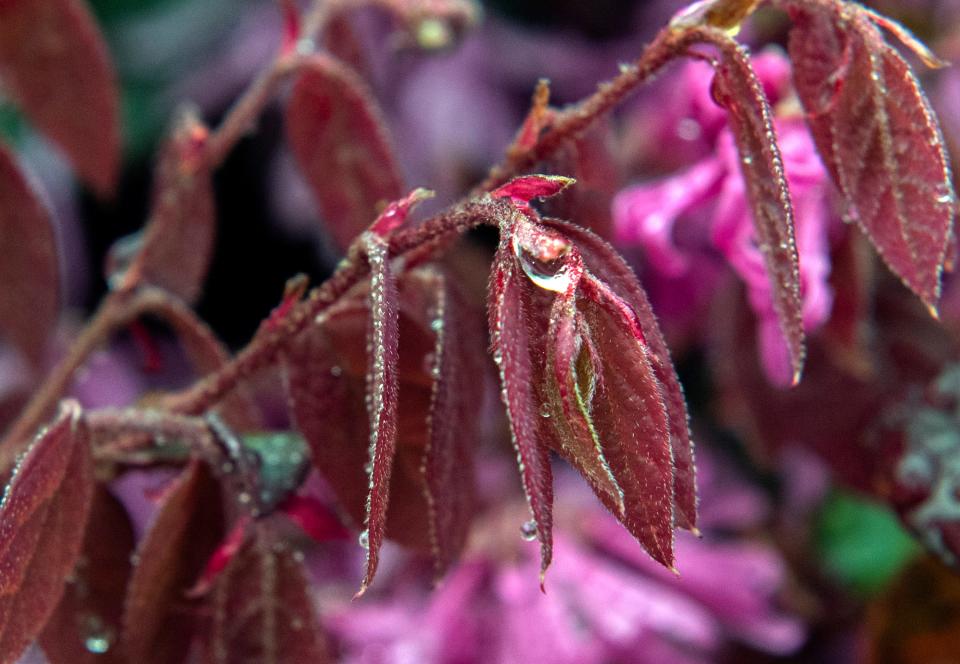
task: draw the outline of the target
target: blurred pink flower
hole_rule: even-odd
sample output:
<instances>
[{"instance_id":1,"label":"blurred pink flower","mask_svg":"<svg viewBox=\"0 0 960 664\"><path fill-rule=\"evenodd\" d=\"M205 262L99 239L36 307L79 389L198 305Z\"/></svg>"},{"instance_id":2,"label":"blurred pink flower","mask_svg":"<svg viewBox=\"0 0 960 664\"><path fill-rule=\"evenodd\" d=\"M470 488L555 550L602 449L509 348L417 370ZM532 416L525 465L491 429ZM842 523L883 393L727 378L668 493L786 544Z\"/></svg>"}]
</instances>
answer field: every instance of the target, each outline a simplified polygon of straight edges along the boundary
<instances>
[{"instance_id":1,"label":"blurred pink flower","mask_svg":"<svg viewBox=\"0 0 960 664\"><path fill-rule=\"evenodd\" d=\"M520 510L509 508L492 514L479 529L465 558L433 592L417 576L397 575L383 594L343 606L324 622L341 643L344 661L356 664L396 664L414 662L438 664L554 662L558 664L645 663L695 663L712 661L731 641L775 655L794 652L806 638L803 624L777 607L775 598L785 580L785 566L771 547L740 539L720 539L713 530L733 533L757 526L768 510L760 494L706 456L699 461L704 506L704 540L685 534L676 543L679 578L655 563L617 522L591 500L585 485L570 473L560 472L556 480L564 485L556 509L555 561L547 576L545 595L536 584L539 561L536 544L524 542L517 527Z\"/></svg>"},{"instance_id":2,"label":"blurred pink flower","mask_svg":"<svg viewBox=\"0 0 960 664\"><path fill-rule=\"evenodd\" d=\"M706 63L688 63L682 74L681 81L659 113L665 118L659 130L664 152L698 155L695 162L672 176L626 188L614 199L613 212L618 242L641 247L654 279L648 279L655 305L668 301L660 311L669 317L671 311L688 312L701 308L721 279L716 259L718 253L746 286L751 306L757 316L761 357L769 380L776 385L789 385L792 375L785 341L778 325L762 255L757 246L736 149L730 130L724 125L724 111L709 99L712 70ZM778 118L775 123L794 208L801 277L804 328L809 334L827 321L833 300L828 280L830 270L828 232L832 220L827 203L828 179L802 120L796 116ZM786 100L789 92L789 65L780 52L769 51L755 57L753 63L773 105Z\"/></svg>"}]
</instances>

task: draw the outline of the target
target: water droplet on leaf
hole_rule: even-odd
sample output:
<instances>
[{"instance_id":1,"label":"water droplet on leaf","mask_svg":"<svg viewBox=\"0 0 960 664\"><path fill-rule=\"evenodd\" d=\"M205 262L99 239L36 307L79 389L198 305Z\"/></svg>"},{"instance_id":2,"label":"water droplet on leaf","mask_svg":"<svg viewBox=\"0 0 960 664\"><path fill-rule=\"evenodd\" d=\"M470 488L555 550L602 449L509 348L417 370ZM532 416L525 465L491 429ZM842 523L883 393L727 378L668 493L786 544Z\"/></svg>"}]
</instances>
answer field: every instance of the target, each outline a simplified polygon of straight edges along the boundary
<instances>
[{"instance_id":1,"label":"water droplet on leaf","mask_svg":"<svg viewBox=\"0 0 960 664\"><path fill-rule=\"evenodd\" d=\"M358 537L358 542L360 546L364 549L369 549L369 531L365 529L366 530L361 531Z\"/></svg>"},{"instance_id":2,"label":"water droplet on leaf","mask_svg":"<svg viewBox=\"0 0 960 664\"><path fill-rule=\"evenodd\" d=\"M536 521L532 519L523 523L520 529L523 540L530 542L536 540L538 532Z\"/></svg>"}]
</instances>

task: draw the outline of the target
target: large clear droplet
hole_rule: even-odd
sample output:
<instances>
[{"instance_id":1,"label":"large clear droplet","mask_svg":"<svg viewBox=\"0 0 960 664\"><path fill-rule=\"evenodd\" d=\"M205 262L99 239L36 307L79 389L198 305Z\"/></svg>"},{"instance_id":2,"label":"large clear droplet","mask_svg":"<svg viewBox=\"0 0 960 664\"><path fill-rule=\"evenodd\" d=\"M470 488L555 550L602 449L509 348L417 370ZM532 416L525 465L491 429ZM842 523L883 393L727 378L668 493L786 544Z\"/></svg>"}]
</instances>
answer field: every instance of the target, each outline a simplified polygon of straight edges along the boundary
<instances>
[{"instance_id":1,"label":"large clear droplet","mask_svg":"<svg viewBox=\"0 0 960 664\"><path fill-rule=\"evenodd\" d=\"M530 247L523 244L516 233L512 242L513 250L524 272L531 281L541 288L555 292L565 292L570 285L570 276L566 268L566 262L562 259L570 245L561 245L559 240L543 234L542 246Z\"/></svg>"},{"instance_id":2,"label":"large clear droplet","mask_svg":"<svg viewBox=\"0 0 960 664\"><path fill-rule=\"evenodd\" d=\"M359 545L364 549L369 549L369 530L365 529L359 533L358 541Z\"/></svg>"},{"instance_id":3,"label":"large clear droplet","mask_svg":"<svg viewBox=\"0 0 960 664\"><path fill-rule=\"evenodd\" d=\"M529 542L534 541L537 537L538 531L536 521L531 519L531 520L524 522L521 526L521 536L524 540Z\"/></svg>"}]
</instances>

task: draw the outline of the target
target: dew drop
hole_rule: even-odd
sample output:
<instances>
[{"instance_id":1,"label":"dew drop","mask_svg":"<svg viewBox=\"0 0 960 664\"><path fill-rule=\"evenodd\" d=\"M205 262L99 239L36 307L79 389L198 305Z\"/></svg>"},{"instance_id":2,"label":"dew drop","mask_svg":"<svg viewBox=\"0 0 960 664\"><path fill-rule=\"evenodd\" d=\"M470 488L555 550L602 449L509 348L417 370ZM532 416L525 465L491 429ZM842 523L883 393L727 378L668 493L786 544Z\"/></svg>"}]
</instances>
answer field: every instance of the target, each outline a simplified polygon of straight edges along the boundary
<instances>
[{"instance_id":1,"label":"dew drop","mask_svg":"<svg viewBox=\"0 0 960 664\"><path fill-rule=\"evenodd\" d=\"M338 377L342 375L342 369L339 365L335 365L330 368L330 374L335 377Z\"/></svg>"},{"instance_id":2,"label":"dew drop","mask_svg":"<svg viewBox=\"0 0 960 664\"><path fill-rule=\"evenodd\" d=\"M540 412L541 417L547 419L551 418L551 414L550 412L547 408L543 408Z\"/></svg>"},{"instance_id":3,"label":"dew drop","mask_svg":"<svg viewBox=\"0 0 960 664\"><path fill-rule=\"evenodd\" d=\"M368 550L369 548L369 532L366 528L365 530L361 531L358 537L358 543L363 549Z\"/></svg>"},{"instance_id":4,"label":"dew drop","mask_svg":"<svg viewBox=\"0 0 960 664\"><path fill-rule=\"evenodd\" d=\"M947 204L952 203L953 197L949 192L940 196L936 199L938 203Z\"/></svg>"},{"instance_id":5,"label":"dew drop","mask_svg":"<svg viewBox=\"0 0 960 664\"><path fill-rule=\"evenodd\" d=\"M748 155L749 156L746 156L742 157L742 163L746 165L750 165L753 161L753 157Z\"/></svg>"},{"instance_id":6,"label":"dew drop","mask_svg":"<svg viewBox=\"0 0 960 664\"><path fill-rule=\"evenodd\" d=\"M103 624L103 621L97 616L91 615L86 617L83 622L84 634L84 646L90 653L97 654L104 654L108 652L113 644L114 638L113 631Z\"/></svg>"},{"instance_id":7,"label":"dew drop","mask_svg":"<svg viewBox=\"0 0 960 664\"><path fill-rule=\"evenodd\" d=\"M544 256L554 255L551 261L539 258L519 241L515 234L512 245L514 252L524 272L531 281L541 288L555 292L565 292L570 284L570 276L565 268L562 258L567 250L554 247L538 247L540 254ZM545 243L552 241L546 238Z\"/></svg>"},{"instance_id":8,"label":"dew drop","mask_svg":"<svg viewBox=\"0 0 960 664\"><path fill-rule=\"evenodd\" d=\"M529 542L534 541L537 537L537 526L536 521L531 519L531 520L524 522L521 526L520 530L522 539Z\"/></svg>"}]
</instances>

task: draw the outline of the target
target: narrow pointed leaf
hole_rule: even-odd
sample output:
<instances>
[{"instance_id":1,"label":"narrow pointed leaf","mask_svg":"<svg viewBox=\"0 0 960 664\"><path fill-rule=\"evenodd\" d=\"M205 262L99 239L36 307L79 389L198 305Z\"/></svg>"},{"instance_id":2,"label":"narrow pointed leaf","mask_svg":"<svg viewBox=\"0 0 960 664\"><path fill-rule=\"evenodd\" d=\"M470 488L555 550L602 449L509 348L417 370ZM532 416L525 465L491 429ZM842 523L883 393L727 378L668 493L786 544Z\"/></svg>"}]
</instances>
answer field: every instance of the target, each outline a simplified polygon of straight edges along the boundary
<instances>
[{"instance_id":1,"label":"narrow pointed leaf","mask_svg":"<svg viewBox=\"0 0 960 664\"><path fill-rule=\"evenodd\" d=\"M660 385L662 397L668 414L674 471L675 519L679 527L696 530L697 518L697 497L693 447L685 398L666 343L645 293L632 269L610 245L590 231L569 223L551 219L545 221L545 225L561 233L572 241L583 258L586 268L609 286L612 291L626 302L635 314L642 330L648 353L647 358Z\"/></svg>"},{"instance_id":2,"label":"narrow pointed leaf","mask_svg":"<svg viewBox=\"0 0 960 664\"><path fill-rule=\"evenodd\" d=\"M304 569L295 552L278 542L271 542L263 532L256 531L218 578L210 602L211 618L209 632L205 639L205 662L209 664L277 664L300 662L318 664L332 661L326 650L309 591L310 587Z\"/></svg>"},{"instance_id":3,"label":"narrow pointed leaf","mask_svg":"<svg viewBox=\"0 0 960 664\"><path fill-rule=\"evenodd\" d=\"M370 323L368 334L369 364L367 382L367 406L370 425L368 493L365 526L367 537L367 568L360 593L372 582L379 560L379 551L384 538L392 470L397 441L399 307L397 286L388 255L389 243L383 238L368 233L366 245L371 272L369 293Z\"/></svg>"},{"instance_id":4,"label":"narrow pointed leaf","mask_svg":"<svg viewBox=\"0 0 960 664\"><path fill-rule=\"evenodd\" d=\"M35 365L42 360L48 339L56 323L58 312L59 272L55 238L49 214L10 152L0 143L0 284L0 332Z\"/></svg>"},{"instance_id":5,"label":"narrow pointed leaf","mask_svg":"<svg viewBox=\"0 0 960 664\"><path fill-rule=\"evenodd\" d=\"M428 419L429 431L421 465L424 476L424 491L427 502L431 546L434 558L435 576L439 578L457 558L465 543L469 529L473 504L473 453L479 443L476 409L482 400L483 369L476 351L483 347L483 340L478 338L470 316L458 293L449 286L447 278L439 274L431 274L433 302L431 308L434 316L429 325L436 335L430 370L433 380Z\"/></svg>"},{"instance_id":6,"label":"narrow pointed leaf","mask_svg":"<svg viewBox=\"0 0 960 664\"><path fill-rule=\"evenodd\" d=\"M805 354L799 267L792 205L773 123L773 116L761 84L751 65L745 49L731 42L723 49L713 84L714 97L728 111L728 120L739 151L741 167L751 205L757 243L762 254L770 281L774 307L790 356L794 385L800 380Z\"/></svg>"},{"instance_id":7,"label":"narrow pointed leaf","mask_svg":"<svg viewBox=\"0 0 960 664\"><path fill-rule=\"evenodd\" d=\"M942 136L934 114L912 70L898 52L885 43L871 16L855 4L829 0L788 4L795 25L790 32L789 46L797 92L802 101L817 148L848 206L848 214L858 222L888 266L933 311L940 298L940 279L957 206Z\"/></svg>"},{"instance_id":8,"label":"narrow pointed leaf","mask_svg":"<svg viewBox=\"0 0 960 664\"><path fill-rule=\"evenodd\" d=\"M51 426L39 434L22 460L16 467L0 504L0 662L6 664L16 661L25 648L36 638L55 609L82 547L94 488L93 467L86 430L82 423L79 404L67 401Z\"/></svg>"},{"instance_id":9,"label":"narrow pointed leaf","mask_svg":"<svg viewBox=\"0 0 960 664\"><path fill-rule=\"evenodd\" d=\"M189 600L185 594L200 575L205 564L222 539L224 532L222 505L219 487L201 461L193 461L174 482L174 486L169 489L136 553L137 563L130 581L124 610L121 646L130 661L157 663L183 661L195 633L198 602Z\"/></svg>"},{"instance_id":10,"label":"narrow pointed leaf","mask_svg":"<svg viewBox=\"0 0 960 664\"><path fill-rule=\"evenodd\" d=\"M591 418L606 460L623 495L622 522L656 561L673 568L674 485L670 422L659 382L653 368L644 338L630 330L637 322L630 307L589 276L583 283L583 296L578 298L577 306L584 318L601 365L595 369L601 376L590 404ZM616 515L619 506L605 493L597 494Z\"/></svg>"},{"instance_id":11,"label":"narrow pointed leaf","mask_svg":"<svg viewBox=\"0 0 960 664\"><path fill-rule=\"evenodd\" d=\"M116 76L103 38L84 0L8 0L0 4L0 83L33 123L63 149L81 177L102 195L111 194L114 187L121 154L119 100Z\"/></svg>"},{"instance_id":12,"label":"narrow pointed leaf","mask_svg":"<svg viewBox=\"0 0 960 664\"><path fill-rule=\"evenodd\" d=\"M288 143L317 201L327 228L339 246L345 248L376 219L379 204L401 198L403 186L381 111L366 86L353 71L333 58L317 54L305 64L293 90L286 113L286 126Z\"/></svg>"},{"instance_id":13,"label":"narrow pointed leaf","mask_svg":"<svg viewBox=\"0 0 960 664\"><path fill-rule=\"evenodd\" d=\"M552 558L552 507L553 499L552 476L548 448L538 439L537 431L541 417L540 408L534 397L533 382L534 370L531 363L530 348L531 341L523 309L522 280L527 279L516 267L510 240L505 232L503 233L495 261L495 268L491 274L489 312L489 328L491 332L493 353L500 372L501 394L509 419L513 444L516 452L524 490L536 527L536 533L541 545L541 583Z\"/></svg>"},{"instance_id":14,"label":"narrow pointed leaf","mask_svg":"<svg viewBox=\"0 0 960 664\"><path fill-rule=\"evenodd\" d=\"M40 635L39 642L48 661L52 664L121 664L125 661L117 645L126 586L132 570L130 558L135 546L133 529L126 511L122 504L101 486L95 493L81 555L58 607Z\"/></svg>"},{"instance_id":15,"label":"narrow pointed leaf","mask_svg":"<svg viewBox=\"0 0 960 664\"><path fill-rule=\"evenodd\" d=\"M154 180L153 200L149 218L129 267L114 252L115 264L109 276L112 288L130 288L142 282L161 287L192 304L199 297L212 255L216 226L214 199L210 173L203 159L203 150L208 134L207 128L191 113L185 112L180 115L158 158Z\"/></svg>"}]
</instances>

